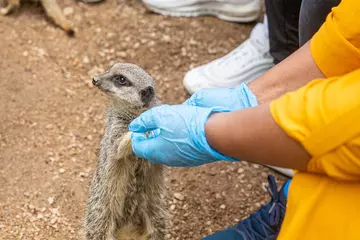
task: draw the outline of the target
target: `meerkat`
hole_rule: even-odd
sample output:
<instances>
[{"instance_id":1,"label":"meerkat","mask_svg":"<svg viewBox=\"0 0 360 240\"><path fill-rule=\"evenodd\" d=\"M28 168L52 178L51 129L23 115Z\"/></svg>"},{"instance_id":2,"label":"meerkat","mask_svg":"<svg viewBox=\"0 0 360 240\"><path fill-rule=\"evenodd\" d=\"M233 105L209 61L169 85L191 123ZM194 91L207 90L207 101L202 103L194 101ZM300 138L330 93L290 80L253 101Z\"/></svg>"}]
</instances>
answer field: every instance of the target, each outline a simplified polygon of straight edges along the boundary
<instances>
[{"instance_id":1,"label":"meerkat","mask_svg":"<svg viewBox=\"0 0 360 240\"><path fill-rule=\"evenodd\" d=\"M56 0L32 0L30 1L36 2L40 1L44 8L48 16L53 20L55 24L59 26L70 35L74 35L74 31L71 26L71 23L67 20L58 4L57 4ZM19 8L20 6L20 1L22 0L8 0L7 6L3 8L0 8L0 13L3 15L8 15Z\"/></svg>"},{"instance_id":2,"label":"meerkat","mask_svg":"<svg viewBox=\"0 0 360 240\"><path fill-rule=\"evenodd\" d=\"M93 84L109 96L109 106L107 110L107 121L103 138L101 142L98 165L90 187L85 220L85 240L165 240L167 212L164 198L164 167L160 165L155 165L144 159L140 159L133 153L131 143L131 134L128 130L128 125L145 110L162 104L155 94L155 88L153 80L145 71L136 65L124 63L117 63L104 73L93 78Z\"/></svg>"}]
</instances>

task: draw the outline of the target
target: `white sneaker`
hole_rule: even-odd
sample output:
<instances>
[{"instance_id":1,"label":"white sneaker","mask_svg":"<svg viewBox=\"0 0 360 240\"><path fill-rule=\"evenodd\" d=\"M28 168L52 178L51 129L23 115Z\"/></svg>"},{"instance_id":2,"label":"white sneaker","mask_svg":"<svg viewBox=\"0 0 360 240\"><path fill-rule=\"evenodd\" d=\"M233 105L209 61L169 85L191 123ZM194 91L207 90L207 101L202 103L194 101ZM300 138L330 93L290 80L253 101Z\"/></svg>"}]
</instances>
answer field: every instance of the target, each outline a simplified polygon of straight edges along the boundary
<instances>
[{"instance_id":1,"label":"white sneaker","mask_svg":"<svg viewBox=\"0 0 360 240\"><path fill-rule=\"evenodd\" d=\"M226 56L215 60L205 65L194 68L187 73L184 78L184 85L187 91L191 94L203 88L210 88L233 87L239 85L243 82L248 83L255 79L273 66L273 58L269 52L269 42L264 24L258 23L252 31L250 37L237 48Z\"/></svg>"},{"instance_id":2,"label":"white sneaker","mask_svg":"<svg viewBox=\"0 0 360 240\"><path fill-rule=\"evenodd\" d=\"M215 16L221 19L229 21L242 22L250 22L255 20L260 16L261 10L260 0L143 0L144 4L150 9L155 12L160 14L173 16L178 17L193 17L205 15L210 15Z\"/></svg>"}]
</instances>

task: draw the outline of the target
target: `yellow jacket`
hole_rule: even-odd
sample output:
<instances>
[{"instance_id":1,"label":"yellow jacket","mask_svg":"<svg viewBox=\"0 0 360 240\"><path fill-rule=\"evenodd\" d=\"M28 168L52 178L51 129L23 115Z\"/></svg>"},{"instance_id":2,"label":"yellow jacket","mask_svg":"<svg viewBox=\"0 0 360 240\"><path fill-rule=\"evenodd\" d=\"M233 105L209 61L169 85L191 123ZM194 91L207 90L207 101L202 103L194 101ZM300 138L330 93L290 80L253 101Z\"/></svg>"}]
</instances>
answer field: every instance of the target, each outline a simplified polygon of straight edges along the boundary
<instances>
[{"instance_id":1,"label":"yellow jacket","mask_svg":"<svg viewBox=\"0 0 360 240\"><path fill-rule=\"evenodd\" d=\"M287 94L271 103L271 113L277 123L289 136L299 141L312 156L306 172L297 172L290 186L287 210L278 240L294 240L298 239L315 240L356 240L360 239L360 68L360 0L343 0L338 7L333 8L326 21L320 29L311 40L311 52L316 63L327 78L315 80L295 92Z\"/></svg>"}]
</instances>

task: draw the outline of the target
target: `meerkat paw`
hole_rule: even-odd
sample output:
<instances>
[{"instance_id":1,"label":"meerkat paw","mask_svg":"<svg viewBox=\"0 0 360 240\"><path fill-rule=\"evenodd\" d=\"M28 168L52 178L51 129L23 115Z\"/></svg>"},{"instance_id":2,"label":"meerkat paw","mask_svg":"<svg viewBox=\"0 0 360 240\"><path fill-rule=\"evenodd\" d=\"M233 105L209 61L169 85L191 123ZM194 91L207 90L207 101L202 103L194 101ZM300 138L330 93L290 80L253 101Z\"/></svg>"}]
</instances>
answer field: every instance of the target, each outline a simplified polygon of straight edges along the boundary
<instances>
[{"instance_id":1,"label":"meerkat paw","mask_svg":"<svg viewBox=\"0 0 360 240\"><path fill-rule=\"evenodd\" d=\"M75 32L71 26L69 25L71 24L67 24L63 25L60 25L61 28L69 35L74 35L75 33Z\"/></svg>"},{"instance_id":2,"label":"meerkat paw","mask_svg":"<svg viewBox=\"0 0 360 240\"><path fill-rule=\"evenodd\" d=\"M0 8L0 13L5 16L6 15L8 15L19 8L21 6L18 4L13 4L9 3L8 6L4 7L5 8Z\"/></svg>"}]
</instances>

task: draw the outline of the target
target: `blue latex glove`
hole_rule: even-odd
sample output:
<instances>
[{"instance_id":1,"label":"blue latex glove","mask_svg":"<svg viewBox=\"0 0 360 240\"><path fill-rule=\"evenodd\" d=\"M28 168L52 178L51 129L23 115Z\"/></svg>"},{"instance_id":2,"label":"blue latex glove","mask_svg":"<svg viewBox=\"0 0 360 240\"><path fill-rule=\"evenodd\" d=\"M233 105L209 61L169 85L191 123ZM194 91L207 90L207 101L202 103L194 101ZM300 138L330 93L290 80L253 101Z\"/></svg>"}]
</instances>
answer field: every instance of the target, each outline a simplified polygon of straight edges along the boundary
<instances>
[{"instance_id":1,"label":"blue latex glove","mask_svg":"<svg viewBox=\"0 0 360 240\"><path fill-rule=\"evenodd\" d=\"M184 104L194 106L205 107L209 108L218 106L219 107L223 107L229 109L233 111L251 107L257 106L258 104L256 97L246 85L246 84L242 83L239 87L233 88L214 88L204 89L197 92L192 95Z\"/></svg>"},{"instance_id":2,"label":"blue latex glove","mask_svg":"<svg viewBox=\"0 0 360 240\"><path fill-rule=\"evenodd\" d=\"M205 124L208 118L212 113L219 112L229 112L229 110L222 108L205 108L182 105L165 105L153 108L143 113L129 125L129 130L133 132L132 137L132 147L135 154L139 157L144 158L155 164L164 164L170 166L198 166L204 164L222 160L235 161L236 159L224 156L211 148L206 139L205 132ZM144 132L154 131L156 134L150 134L150 138L146 138Z\"/></svg>"}]
</instances>

